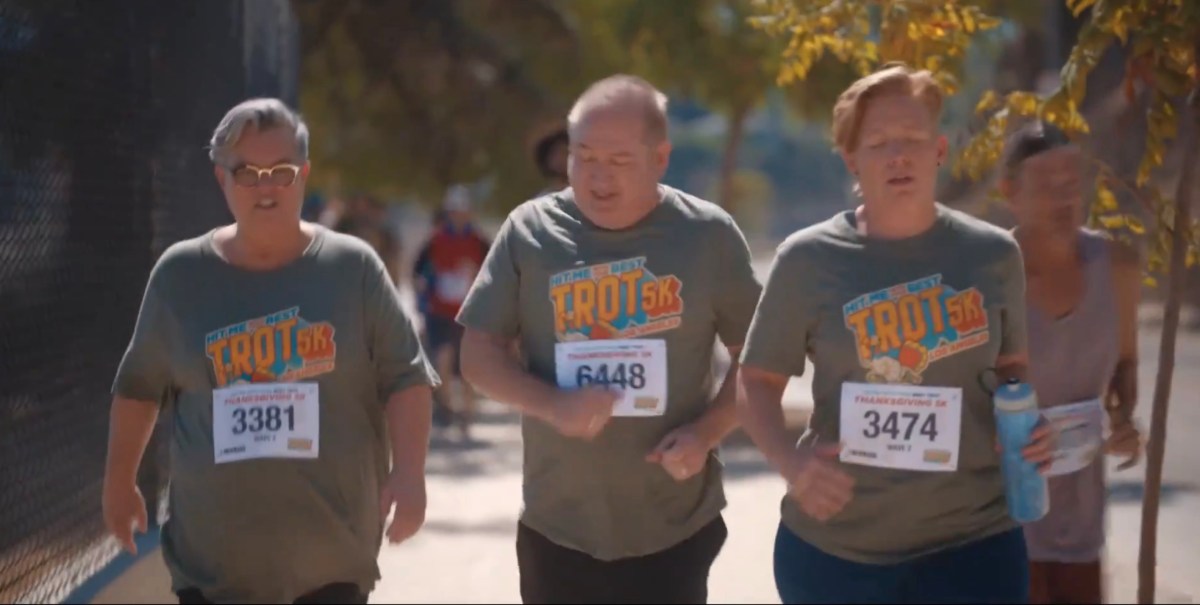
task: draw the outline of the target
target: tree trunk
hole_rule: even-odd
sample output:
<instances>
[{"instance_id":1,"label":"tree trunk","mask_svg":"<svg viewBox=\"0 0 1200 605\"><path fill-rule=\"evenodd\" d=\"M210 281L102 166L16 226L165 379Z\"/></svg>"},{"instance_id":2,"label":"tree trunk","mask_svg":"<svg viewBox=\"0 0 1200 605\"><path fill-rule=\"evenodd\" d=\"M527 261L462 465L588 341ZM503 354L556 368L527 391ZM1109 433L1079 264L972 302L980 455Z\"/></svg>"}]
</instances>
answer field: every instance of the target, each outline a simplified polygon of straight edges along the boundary
<instances>
[{"instance_id":1,"label":"tree trunk","mask_svg":"<svg viewBox=\"0 0 1200 605\"><path fill-rule=\"evenodd\" d=\"M718 203L728 211L732 211L732 205L734 201L734 176L740 147L744 136L745 124L749 111L741 107L736 107L729 113L729 128L724 148L719 176L719 186Z\"/></svg>"},{"instance_id":2,"label":"tree trunk","mask_svg":"<svg viewBox=\"0 0 1200 605\"><path fill-rule=\"evenodd\" d=\"M1175 363L1176 342L1186 270L1185 265L1191 227L1191 200L1200 152L1200 143L1195 136L1183 138L1185 148L1183 164L1175 196L1175 209L1169 267L1166 284L1167 292L1156 380L1152 406L1151 426L1147 448L1147 464L1142 517L1139 562L1138 603L1152 604L1155 598L1157 529L1166 438L1168 405ZM1191 117L1200 132L1200 86L1192 91L1189 101ZM1200 57L1200 40L1196 49Z\"/></svg>"}]
</instances>

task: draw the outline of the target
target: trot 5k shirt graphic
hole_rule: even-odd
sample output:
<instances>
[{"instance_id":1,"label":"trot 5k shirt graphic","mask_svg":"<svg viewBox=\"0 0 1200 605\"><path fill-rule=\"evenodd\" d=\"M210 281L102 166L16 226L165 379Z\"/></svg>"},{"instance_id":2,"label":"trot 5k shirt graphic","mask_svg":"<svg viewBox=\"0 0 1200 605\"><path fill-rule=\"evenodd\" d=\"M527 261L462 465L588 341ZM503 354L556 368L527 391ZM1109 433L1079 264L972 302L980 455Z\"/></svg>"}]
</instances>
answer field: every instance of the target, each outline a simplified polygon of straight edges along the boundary
<instances>
[{"instance_id":1,"label":"trot 5k shirt graphic","mask_svg":"<svg viewBox=\"0 0 1200 605\"><path fill-rule=\"evenodd\" d=\"M211 363L218 387L247 383L284 382L301 380L332 371L335 367L336 347L334 326L328 322L315 322L304 319L297 306L237 323L208 333L205 337L206 354Z\"/></svg>"},{"instance_id":2,"label":"trot 5k shirt graphic","mask_svg":"<svg viewBox=\"0 0 1200 605\"><path fill-rule=\"evenodd\" d=\"M854 335L859 363L866 369L868 382L921 384L923 373L930 363L985 344L989 341L989 325L982 294L974 287L959 291L942 282L942 274L937 274L858 296L844 305L842 311L845 327Z\"/></svg>"},{"instance_id":3,"label":"trot 5k shirt graphic","mask_svg":"<svg viewBox=\"0 0 1200 605\"><path fill-rule=\"evenodd\" d=\"M657 276L645 266L646 258L642 256L568 270L552 275L549 281L549 294L554 310L555 332L558 342L633 338L674 329L681 324L683 311L682 282L674 275Z\"/></svg>"}]
</instances>

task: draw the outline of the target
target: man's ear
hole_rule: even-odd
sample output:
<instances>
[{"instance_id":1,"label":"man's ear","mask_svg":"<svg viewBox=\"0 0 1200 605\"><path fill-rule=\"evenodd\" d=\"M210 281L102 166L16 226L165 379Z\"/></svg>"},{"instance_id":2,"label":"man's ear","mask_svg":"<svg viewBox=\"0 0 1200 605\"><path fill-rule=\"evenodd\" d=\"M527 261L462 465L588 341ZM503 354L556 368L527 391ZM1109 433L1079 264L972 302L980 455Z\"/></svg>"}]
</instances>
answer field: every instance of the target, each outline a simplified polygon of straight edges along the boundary
<instances>
[{"instance_id":1,"label":"man's ear","mask_svg":"<svg viewBox=\"0 0 1200 605\"><path fill-rule=\"evenodd\" d=\"M659 176L659 181L664 176L669 165L670 154L672 150L672 146L669 140L665 139L655 147L654 154L654 158L655 168Z\"/></svg>"}]
</instances>

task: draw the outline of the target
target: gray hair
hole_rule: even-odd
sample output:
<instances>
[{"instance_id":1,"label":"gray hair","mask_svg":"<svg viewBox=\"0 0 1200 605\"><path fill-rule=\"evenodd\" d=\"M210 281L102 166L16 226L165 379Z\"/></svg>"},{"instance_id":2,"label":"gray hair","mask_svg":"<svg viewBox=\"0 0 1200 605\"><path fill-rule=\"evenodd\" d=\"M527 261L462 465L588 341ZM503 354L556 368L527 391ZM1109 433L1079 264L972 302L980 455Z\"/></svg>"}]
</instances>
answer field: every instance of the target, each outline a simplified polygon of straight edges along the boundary
<instances>
[{"instance_id":1,"label":"gray hair","mask_svg":"<svg viewBox=\"0 0 1200 605\"><path fill-rule=\"evenodd\" d=\"M232 149L240 139L248 125L257 130L268 130L273 128L287 126L293 133L300 159L308 161L309 131L301 116L277 98L252 98L238 104L228 111L215 129L209 144L209 157L215 163L222 164L228 160Z\"/></svg>"},{"instance_id":2,"label":"gray hair","mask_svg":"<svg viewBox=\"0 0 1200 605\"><path fill-rule=\"evenodd\" d=\"M668 97L645 79L633 75L619 74L595 82L581 94L568 115L568 128L573 131L587 112L597 108L628 104L642 111L645 121L646 137L649 143L657 143L666 139L668 135Z\"/></svg>"}]
</instances>

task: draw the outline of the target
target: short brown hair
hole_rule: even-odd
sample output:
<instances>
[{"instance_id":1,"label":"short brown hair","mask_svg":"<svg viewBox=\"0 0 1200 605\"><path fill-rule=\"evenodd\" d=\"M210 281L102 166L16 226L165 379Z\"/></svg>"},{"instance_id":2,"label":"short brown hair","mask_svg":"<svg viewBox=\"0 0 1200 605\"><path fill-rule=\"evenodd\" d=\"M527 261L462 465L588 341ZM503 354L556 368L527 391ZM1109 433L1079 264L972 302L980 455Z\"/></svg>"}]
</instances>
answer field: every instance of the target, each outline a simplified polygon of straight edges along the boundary
<instances>
[{"instance_id":1,"label":"short brown hair","mask_svg":"<svg viewBox=\"0 0 1200 605\"><path fill-rule=\"evenodd\" d=\"M568 115L568 129L572 131L590 109L624 103L632 105L642 112L644 116L647 142L655 144L668 138L668 97L648 81L640 77L627 74L616 74L593 83L579 97Z\"/></svg>"},{"instance_id":2,"label":"short brown hair","mask_svg":"<svg viewBox=\"0 0 1200 605\"><path fill-rule=\"evenodd\" d=\"M902 62L890 62L874 72L854 82L839 97L833 109L832 133L835 146L843 152L852 152L857 148L860 128L869 101L881 95L894 94L907 94L918 98L929 110L935 121L939 119L943 101L943 92L929 70L914 70Z\"/></svg>"}]
</instances>

